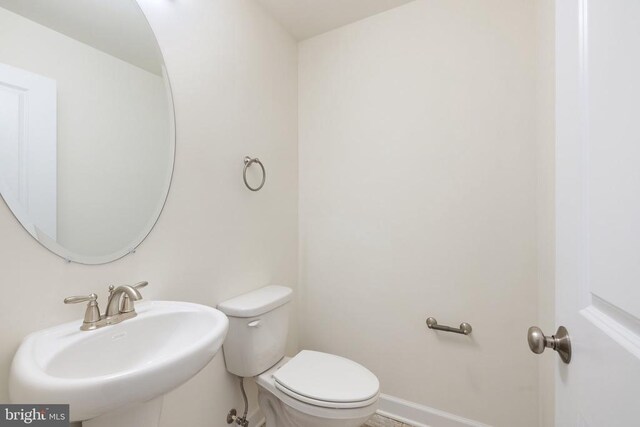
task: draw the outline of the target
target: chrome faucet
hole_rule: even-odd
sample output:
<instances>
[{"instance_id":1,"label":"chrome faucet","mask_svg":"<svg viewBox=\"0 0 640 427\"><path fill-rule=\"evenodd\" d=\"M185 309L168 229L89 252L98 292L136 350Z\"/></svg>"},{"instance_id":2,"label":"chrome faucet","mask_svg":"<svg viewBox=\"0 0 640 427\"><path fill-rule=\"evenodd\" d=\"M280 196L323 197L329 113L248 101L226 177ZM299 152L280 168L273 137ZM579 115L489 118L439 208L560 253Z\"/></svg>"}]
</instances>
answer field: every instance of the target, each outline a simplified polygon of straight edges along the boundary
<instances>
[{"instance_id":1,"label":"chrome faucet","mask_svg":"<svg viewBox=\"0 0 640 427\"><path fill-rule=\"evenodd\" d=\"M84 331L93 330L106 326L116 324L136 316L134 302L143 298L138 289L148 285L148 282L144 281L132 286L126 285L116 287L112 286L109 287L109 296L106 311L104 315L100 315L96 294L92 294L88 296L76 296L65 298L64 303L69 304L84 302L89 302L84 317L83 323L80 329Z\"/></svg>"},{"instance_id":2,"label":"chrome faucet","mask_svg":"<svg viewBox=\"0 0 640 427\"><path fill-rule=\"evenodd\" d=\"M126 304L129 306L124 309L126 310L121 310L120 300L123 295L130 300L135 301L142 299L142 296L138 290L134 287L125 285L114 288L114 286L110 286L109 291L109 297L106 310L106 317L110 317L121 314L128 313L134 311L133 304ZM146 284L142 286L141 284L135 285L141 287L146 286L147 282L141 282ZM124 296L123 298L123 305L124 306Z\"/></svg>"}]
</instances>

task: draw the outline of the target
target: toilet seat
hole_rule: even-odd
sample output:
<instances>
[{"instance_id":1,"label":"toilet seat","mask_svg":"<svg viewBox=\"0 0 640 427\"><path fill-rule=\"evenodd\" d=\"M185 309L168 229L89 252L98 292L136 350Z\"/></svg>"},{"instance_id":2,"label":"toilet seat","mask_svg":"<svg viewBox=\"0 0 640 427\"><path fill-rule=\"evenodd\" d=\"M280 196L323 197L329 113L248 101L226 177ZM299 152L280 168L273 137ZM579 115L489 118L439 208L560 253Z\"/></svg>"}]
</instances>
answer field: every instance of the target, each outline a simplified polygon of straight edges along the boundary
<instances>
[{"instance_id":1,"label":"toilet seat","mask_svg":"<svg viewBox=\"0 0 640 427\"><path fill-rule=\"evenodd\" d=\"M369 406L377 401L379 394L379 381L375 375L358 363L342 357L325 353L304 350L279 368L273 375L275 386L281 392L298 401L324 408L359 408Z\"/></svg>"},{"instance_id":2,"label":"toilet seat","mask_svg":"<svg viewBox=\"0 0 640 427\"><path fill-rule=\"evenodd\" d=\"M331 408L303 402L280 390L276 385L274 374L293 359L285 357L270 369L255 378L258 388L260 405L265 414L277 415L277 420L272 420L271 426L290 427L298 427L302 426L309 427L359 427L376 412L379 403L378 399L374 399L373 403L367 406L348 408ZM325 405L327 403L319 402Z\"/></svg>"}]
</instances>

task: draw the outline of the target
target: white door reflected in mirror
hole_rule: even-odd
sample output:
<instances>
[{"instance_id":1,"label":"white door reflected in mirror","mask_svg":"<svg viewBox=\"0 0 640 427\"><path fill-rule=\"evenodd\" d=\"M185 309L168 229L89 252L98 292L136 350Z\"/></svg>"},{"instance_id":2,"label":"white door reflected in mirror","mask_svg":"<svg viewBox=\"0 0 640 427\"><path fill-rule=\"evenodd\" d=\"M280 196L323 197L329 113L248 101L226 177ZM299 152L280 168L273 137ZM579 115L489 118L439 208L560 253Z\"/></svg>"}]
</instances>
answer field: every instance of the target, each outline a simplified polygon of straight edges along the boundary
<instances>
[{"instance_id":1,"label":"white door reflected in mirror","mask_svg":"<svg viewBox=\"0 0 640 427\"><path fill-rule=\"evenodd\" d=\"M115 0L107 2L92 0L43 1L39 0L0 0L0 27L4 30L0 45L0 194L25 229L44 246L67 260L88 264L101 264L120 258L135 249L151 231L163 208L171 181L175 145L173 104L163 60L153 33L135 0Z\"/></svg>"},{"instance_id":2,"label":"white door reflected in mirror","mask_svg":"<svg viewBox=\"0 0 640 427\"><path fill-rule=\"evenodd\" d=\"M16 217L32 235L46 234L55 241L57 236L57 144L56 125L57 121L56 84L54 80L20 69L0 64L0 115L3 119L0 128L0 192Z\"/></svg>"}]
</instances>

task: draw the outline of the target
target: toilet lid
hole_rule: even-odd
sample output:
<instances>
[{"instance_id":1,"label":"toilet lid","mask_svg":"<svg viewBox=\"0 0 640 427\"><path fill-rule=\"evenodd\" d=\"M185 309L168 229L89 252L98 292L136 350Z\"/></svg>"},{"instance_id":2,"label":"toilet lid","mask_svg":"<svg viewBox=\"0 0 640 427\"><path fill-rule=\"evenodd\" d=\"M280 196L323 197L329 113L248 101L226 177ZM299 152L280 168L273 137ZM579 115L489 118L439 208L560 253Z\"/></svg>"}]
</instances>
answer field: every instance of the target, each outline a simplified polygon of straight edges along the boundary
<instances>
[{"instance_id":1,"label":"toilet lid","mask_svg":"<svg viewBox=\"0 0 640 427\"><path fill-rule=\"evenodd\" d=\"M319 352L303 350L273 374L277 388L291 397L301 401L319 406L330 407L362 407L375 402L379 392L379 382L376 376L363 366L346 358Z\"/></svg>"}]
</instances>

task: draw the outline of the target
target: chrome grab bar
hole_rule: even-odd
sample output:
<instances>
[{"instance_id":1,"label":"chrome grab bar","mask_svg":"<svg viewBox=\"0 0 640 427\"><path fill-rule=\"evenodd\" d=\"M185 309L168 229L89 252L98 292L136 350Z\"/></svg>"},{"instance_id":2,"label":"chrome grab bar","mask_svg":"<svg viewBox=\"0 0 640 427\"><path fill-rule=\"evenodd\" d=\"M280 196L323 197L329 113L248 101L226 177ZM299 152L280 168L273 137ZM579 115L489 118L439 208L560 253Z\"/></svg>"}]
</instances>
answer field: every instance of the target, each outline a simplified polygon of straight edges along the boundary
<instances>
[{"instance_id":1,"label":"chrome grab bar","mask_svg":"<svg viewBox=\"0 0 640 427\"><path fill-rule=\"evenodd\" d=\"M431 329L439 330L443 331L456 333L460 334L467 335L471 334L472 328L469 323L464 322L460 324L459 328L455 328L447 326L438 325L437 321L434 317L430 317L426 319L427 326Z\"/></svg>"}]
</instances>

